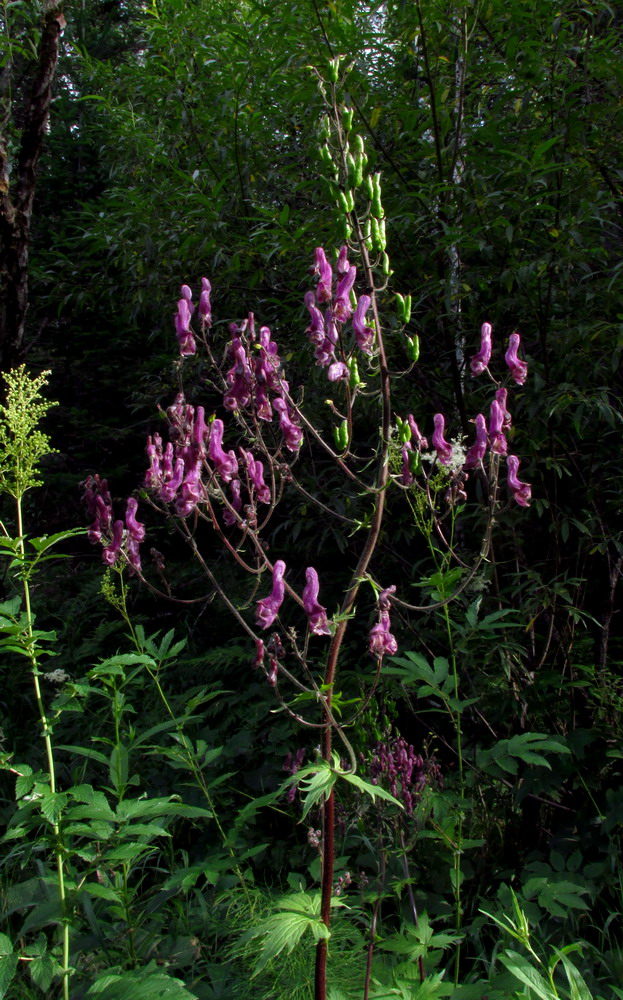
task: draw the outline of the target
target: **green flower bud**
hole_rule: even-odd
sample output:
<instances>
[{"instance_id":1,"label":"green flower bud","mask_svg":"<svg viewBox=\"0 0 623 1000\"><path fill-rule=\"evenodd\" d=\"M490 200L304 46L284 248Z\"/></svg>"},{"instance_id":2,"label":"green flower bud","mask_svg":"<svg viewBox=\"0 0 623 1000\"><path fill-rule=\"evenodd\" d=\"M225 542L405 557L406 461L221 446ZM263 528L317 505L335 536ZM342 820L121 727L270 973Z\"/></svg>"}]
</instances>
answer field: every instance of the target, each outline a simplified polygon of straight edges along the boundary
<instances>
[{"instance_id":1,"label":"green flower bud","mask_svg":"<svg viewBox=\"0 0 623 1000\"><path fill-rule=\"evenodd\" d=\"M420 351L420 341L418 336L414 335L413 337L406 336L407 347L406 345L407 356L411 362L418 362Z\"/></svg>"},{"instance_id":2,"label":"green flower bud","mask_svg":"<svg viewBox=\"0 0 623 1000\"><path fill-rule=\"evenodd\" d=\"M341 452L345 451L348 447L349 441L348 428L348 424L346 420L343 420L339 426L333 428L334 439L337 449Z\"/></svg>"},{"instance_id":3,"label":"green flower bud","mask_svg":"<svg viewBox=\"0 0 623 1000\"><path fill-rule=\"evenodd\" d=\"M352 127L354 111L352 108L348 108L344 107L342 110L342 120L344 128L347 132L351 131Z\"/></svg>"}]
</instances>

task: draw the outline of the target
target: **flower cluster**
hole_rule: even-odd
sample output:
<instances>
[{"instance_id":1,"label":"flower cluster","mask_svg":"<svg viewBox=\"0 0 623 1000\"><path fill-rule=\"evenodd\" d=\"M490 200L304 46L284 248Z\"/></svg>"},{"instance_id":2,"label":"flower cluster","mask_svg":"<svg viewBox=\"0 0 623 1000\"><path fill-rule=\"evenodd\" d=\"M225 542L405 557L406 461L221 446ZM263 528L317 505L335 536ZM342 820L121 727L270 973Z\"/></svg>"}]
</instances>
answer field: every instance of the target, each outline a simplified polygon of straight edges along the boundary
<instances>
[{"instance_id":1,"label":"flower cluster","mask_svg":"<svg viewBox=\"0 0 623 1000\"><path fill-rule=\"evenodd\" d=\"M87 507L88 516L93 519L88 531L89 541L93 544L102 543L102 559L105 565L110 566L115 564L120 554L123 553L130 567L131 573L139 573L141 566L139 547L145 536L145 526L136 519L138 501L132 497L127 499L125 520L114 520L112 501L107 481L97 475L89 477L80 485L84 487L83 499Z\"/></svg>"},{"instance_id":2,"label":"flower cluster","mask_svg":"<svg viewBox=\"0 0 623 1000\"><path fill-rule=\"evenodd\" d=\"M232 365L226 374L227 387L223 400L224 409L232 411L251 407L257 419L270 422L276 412L279 418L280 429L288 450L298 452L302 444L303 434L295 411L286 398L290 388L282 373L282 367L277 345L271 338L270 328L262 326L256 335L254 317L252 313L239 325L232 323L229 329L231 337L226 356Z\"/></svg>"},{"instance_id":3,"label":"flower cluster","mask_svg":"<svg viewBox=\"0 0 623 1000\"><path fill-rule=\"evenodd\" d=\"M414 808L427 784L434 783L438 785L442 783L441 771L434 758L426 760L420 755L415 753L413 745L408 745L402 735L376 742L369 765L369 770L372 784L377 785L381 781L386 783L391 794L403 804L407 815L411 816Z\"/></svg>"},{"instance_id":4,"label":"flower cluster","mask_svg":"<svg viewBox=\"0 0 623 1000\"><path fill-rule=\"evenodd\" d=\"M303 592L302 603L308 618L309 628L312 633L318 635L330 635L331 631L328 622L326 608L318 603L319 581L317 571L312 567L308 567L306 571L306 585ZM273 567L273 581L271 594L257 601L256 608L256 621L258 625L265 629L271 626L276 618L285 596L285 587L283 579L286 568L284 560L277 560Z\"/></svg>"},{"instance_id":5,"label":"flower cluster","mask_svg":"<svg viewBox=\"0 0 623 1000\"><path fill-rule=\"evenodd\" d=\"M369 652L376 657L381 657L386 654L391 655L396 654L398 647L397 641L390 631L390 595L396 592L396 586L394 585L379 593L378 603L379 621L372 628L369 635Z\"/></svg>"},{"instance_id":6,"label":"flower cluster","mask_svg":"<svg viewBox=\"0 0 623 1000\"><path fill-rule=\"evenodd\" d=\"M228 485L230 496L223 516L226 524L234 524L243 512L247 520L255 518L255 503L269 504L271 500L271 492L264 480L263 463L243 448L239 448L239 458L233 450L226 451L223 447L224 425L221 419L214 419L210 425L206 425L204 408L190 406L180 392L172 406L167 409L170 439L164 447L161 435L149 436L146 450L151 464L145 476L145 487L162 502L173 504L178 515L185 518L201 503L207 501L209 489L220 488L222 498L224 485ZM241 478L244 474L248 501L243 511Z\"/></svg>"},{"instance_id":7,"label":"flower cluster","mask_svg":"<svg viewBox=\"0 0 623 1000\"><path fill-rule=\"evenodd\" d=\"M349 368L344 361L337 358L336 353L340 340L341 326L352 317L352 329L357 346L363 353L371 355L374 347L374 329L366 324L366 315L372 302L369 295L360 295L353 313L351 297L356 277L356 268L348 262L348 249L345 245L340 250L336 266L337 278L334 285L332 268L322 247L315 250L315 264L311 270L320 277L315 291L308 291L303 299L310 316L310 323L306 331L315 349L316 364L327 368L328 381L338 381L349 377ZM324 315L318 306L326 304Z\"/></svg>"},{"instance_id":8,"label":"flower cluster","mask_svg":"<svg viewBox=\"0 0 623 1000\"><path fill-rule=\"evenodd\" d=\"M481 413L474 418L476 438L465 452L460 441L448 441L445 436L445 417L441 412L434 415L434 430L432 435L433 453L422 457L422 451L428 446L411 414L405 422L398 421L402 444L402 469L400 481L403 486L411 486L419 470L421 457L436 460L447 469L455 481L467 479L467 472L481 465L488 449L494 455L506 457L508 472L507 482L515 501L522 506L529 506L531 497L531 486L516 479L520 459L509 454L506 433L511 429L511 415L507 407L508 390L500 385L490 406L489 420ZM471 358L470 366L473 374L478 375L487 369L492 354L491 324L483 323L481 331L481 346L479 352ZM510 338L505 360L516 383L523 385L527 376L527 364L516 357L521 338L515 332ZM460 496L465 497L460 484Z\"/></svg>"}]
</instances>

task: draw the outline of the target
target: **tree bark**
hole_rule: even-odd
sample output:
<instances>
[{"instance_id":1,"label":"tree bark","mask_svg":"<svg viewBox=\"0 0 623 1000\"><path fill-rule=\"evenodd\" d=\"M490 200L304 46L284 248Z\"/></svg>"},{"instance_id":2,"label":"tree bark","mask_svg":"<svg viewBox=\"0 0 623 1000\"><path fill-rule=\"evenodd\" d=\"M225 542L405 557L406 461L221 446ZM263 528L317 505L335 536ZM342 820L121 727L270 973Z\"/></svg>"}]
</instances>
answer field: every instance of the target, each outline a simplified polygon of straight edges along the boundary
<instances>
[{"instance_id":1,"label":"tree bark","mask_svg":"<svg viewBox=\"0 0 623 1000\"><path fill-rule=\"evenodd\" d=\"M42 150L52 96L52 86L58 59L60 37L65 21L57 0L47 0L35 72L24 125L17 153L16 170L11 170L9 143L7 126L11 117L10 97L5 95L0 134L0 369L7 370L19 362L23 353L25 323L28 304L28 286L30 231L38 162Z\"/></svg>"}]
</instances>

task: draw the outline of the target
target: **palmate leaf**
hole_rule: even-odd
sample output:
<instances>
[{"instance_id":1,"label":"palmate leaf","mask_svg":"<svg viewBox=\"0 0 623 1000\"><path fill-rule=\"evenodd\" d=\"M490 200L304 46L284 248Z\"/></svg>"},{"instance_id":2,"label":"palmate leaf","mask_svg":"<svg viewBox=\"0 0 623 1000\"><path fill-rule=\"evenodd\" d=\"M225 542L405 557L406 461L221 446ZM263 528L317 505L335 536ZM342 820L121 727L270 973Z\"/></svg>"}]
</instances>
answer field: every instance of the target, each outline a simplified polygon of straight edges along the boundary
<instances>
[{"instance_id":1,"label":"palmate leaf","mask_svg":"<svg viewBox=\"0 0 623 1000\"><path fill-rule=\"evenodd\" d=\"M143 969L127 971L118 974L107 972L100 976L87 992L86 997L97 997L101 1000L155 1000L196 1000L196 995L187 990L183 982L160 971L153 962Z\"/></svg>"},{"instance_id":2,"label":"palmate leaf","mask_svg":"<svg viewBox=\"0 0 623 1000\"><path fill-rule=\"evenodd\" d=\"M254 977L262 971L267 964L284 950L291 952L299 942L305 932L310 930L315 942L330 938L330 932L320 918L321 896L319 892L310 893L298 892L282 898L275 904L279 911L242 936L241 944L264 935L265 940L253 974ZM335 906L345 905L335 898L330 905Z\"/></svg>"}]
</instances>

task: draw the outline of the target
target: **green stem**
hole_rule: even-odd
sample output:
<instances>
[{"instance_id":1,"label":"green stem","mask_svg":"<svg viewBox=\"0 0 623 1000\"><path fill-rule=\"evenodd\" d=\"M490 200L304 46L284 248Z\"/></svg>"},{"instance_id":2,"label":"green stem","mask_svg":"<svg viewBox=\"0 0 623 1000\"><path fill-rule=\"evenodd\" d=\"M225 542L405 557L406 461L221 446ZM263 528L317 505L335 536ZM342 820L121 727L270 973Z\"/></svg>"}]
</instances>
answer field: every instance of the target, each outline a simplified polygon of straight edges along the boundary
<instances>
[{"instance_id":1,"label":"green stem","mask_svg":"<svg viewBox=\"0 0 623 1000\"><path fill-rule=\"evenodd\" d=\"M55 764L51 738L51 731L44 705L39 677L39 669L34 632L30 592L26 568L26 559L21 496L17 496L16 501L18 539L18 548L22 569L22 581L26 619L26 643L28 650L35 693L47 759L50 791L53 796L56 792L56 783ZM62 960L61 964L63 989L63 1000L69 1000L69 921L66 909L66 895L62 838L59 823L55 820L52 824L54 836L54 848L58 878L60 907L62 915Z\"/></svg>"}]
</instances>

